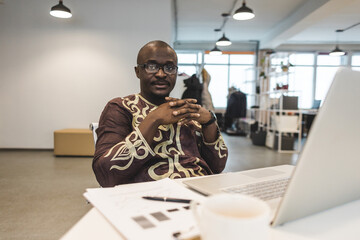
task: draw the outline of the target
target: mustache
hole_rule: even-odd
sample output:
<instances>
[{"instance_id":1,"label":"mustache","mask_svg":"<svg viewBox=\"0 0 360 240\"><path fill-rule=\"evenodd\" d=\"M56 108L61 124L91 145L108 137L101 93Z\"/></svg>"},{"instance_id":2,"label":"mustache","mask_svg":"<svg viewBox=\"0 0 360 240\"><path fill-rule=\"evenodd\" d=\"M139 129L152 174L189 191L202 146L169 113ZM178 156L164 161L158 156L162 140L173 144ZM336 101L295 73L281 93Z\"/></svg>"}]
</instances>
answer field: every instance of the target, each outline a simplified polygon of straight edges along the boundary
<instances>
[{"instance_id":1,"label":"mustache","mask_svg":"<svg viewBox=\"0 0 360 240\"><path fill-rule=\"evenodd\" d=\"M163 84L170 85L170 82L162 79L160 80L156 80L151 83L152 85Z\"/></svg>"}]
</instances>

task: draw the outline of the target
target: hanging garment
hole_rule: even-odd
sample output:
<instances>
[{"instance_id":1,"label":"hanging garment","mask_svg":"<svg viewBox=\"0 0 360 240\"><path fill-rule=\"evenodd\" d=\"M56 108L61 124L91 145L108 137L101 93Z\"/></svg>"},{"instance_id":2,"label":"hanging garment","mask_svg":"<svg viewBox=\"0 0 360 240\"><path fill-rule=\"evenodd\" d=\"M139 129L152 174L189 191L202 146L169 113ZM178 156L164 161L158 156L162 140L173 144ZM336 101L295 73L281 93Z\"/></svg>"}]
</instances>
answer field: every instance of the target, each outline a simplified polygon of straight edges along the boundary
<instances>
[{"instance_id":1,"label":"hanging garment","mask_svg":"<svg viewBox=\"0 0 360 240\"><path fill-rule=\"evenodd\" d=\"M238 90L238 91L233 92L230 96L228 100L227 106L225 114L225 129L230 128L231 128L233 123L234 119L239 118L245 118L246 116L247 105L246 94Z\"/></svg>"},{"instance_id":2,"label":"hanging garment","mask_svg":"<svg viewBox=\"0 0 360 240\"><path fill-rule=\"evenodd\" d=\"M197 100L197 104L202 105L202 94L203 86L200 82L199 78L195 75L197 74L193 74L190 78L184 80L185 87L187 88L184 92L182 96L182 99L189 98L193 98Z\"/></svg>"},{"instance_id":3,"label":"hanging garment","mask_svg":"<svg viewBox=\"0 0 360 240\"><path fill-rule=\"evenodd\" d=\"M242 118L246 117L246 106L247 108L246 94L240 91L233 92L230 96L228 100L227 107L225 115L234 118Z\"/></svg>"},{"instance_id":4,"label":"hanging garment","mask_svg":"<svg viewBox=\"0 0 360 240\"><path fill-rule=\"evenodd\" d=\"M202 106L208 110L215 111L215 109L213 104L211 95L208 89L211 78L211 77L207 71L203 68L202 73L203 84L202 97Z\"/></svg>"}]
</instances>

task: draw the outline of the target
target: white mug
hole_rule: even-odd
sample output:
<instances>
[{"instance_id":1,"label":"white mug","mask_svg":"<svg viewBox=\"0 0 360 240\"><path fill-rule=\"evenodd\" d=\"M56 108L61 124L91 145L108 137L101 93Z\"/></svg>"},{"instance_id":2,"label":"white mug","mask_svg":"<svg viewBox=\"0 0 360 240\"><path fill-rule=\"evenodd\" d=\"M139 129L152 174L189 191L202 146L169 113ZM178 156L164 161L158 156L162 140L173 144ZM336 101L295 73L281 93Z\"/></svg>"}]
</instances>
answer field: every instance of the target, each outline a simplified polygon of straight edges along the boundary
<instances>
[{"instance_id":1,"label":"white mug","mask_svg":"<svg viewBox=\"0 0 360 240\"><path fill-rule=\"evenodd\" d=\"M201 238L203 240L217 240L221 239L232 240L264 240L269 239L269 228L270 208L264 201L247 195L237 194L219 194L208 197L201 205L195 201L191 201L191 208L199 227Z\"/></svg>"}]
</instances>

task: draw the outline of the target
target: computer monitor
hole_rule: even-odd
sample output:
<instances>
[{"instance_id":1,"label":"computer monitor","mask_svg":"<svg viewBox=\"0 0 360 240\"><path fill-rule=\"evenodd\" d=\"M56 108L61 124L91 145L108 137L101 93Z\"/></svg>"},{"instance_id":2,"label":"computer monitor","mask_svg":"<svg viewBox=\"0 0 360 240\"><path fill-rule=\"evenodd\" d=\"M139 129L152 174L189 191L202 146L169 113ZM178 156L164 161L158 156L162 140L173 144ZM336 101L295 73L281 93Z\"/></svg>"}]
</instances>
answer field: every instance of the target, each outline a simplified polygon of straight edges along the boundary
<instances>
[{"instance_id":1,"label":"computer monitor","mask_svg":"<svg viewBox=\"0 0 360 240\"><path fill-rule=\"evenodd\" d=\"M315 99L313 103L312 109L319 109L321 104L321 100L317 100Z\"/></svg>"}]
</instances>

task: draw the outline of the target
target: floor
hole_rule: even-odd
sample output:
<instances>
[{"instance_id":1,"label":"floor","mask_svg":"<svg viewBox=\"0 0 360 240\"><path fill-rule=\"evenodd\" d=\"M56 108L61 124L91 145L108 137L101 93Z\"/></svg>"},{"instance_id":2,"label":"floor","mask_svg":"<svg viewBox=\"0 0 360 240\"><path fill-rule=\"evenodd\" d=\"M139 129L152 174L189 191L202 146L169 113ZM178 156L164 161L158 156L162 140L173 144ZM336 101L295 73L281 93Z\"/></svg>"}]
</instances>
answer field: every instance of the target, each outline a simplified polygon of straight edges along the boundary
<instances>
[{"instance_id":1,"label":"floor","mask_svg":"<svg viewBox=\"0 0 360 240\"><path fill-rule=\"evenodd\" d=\"M40 240L58 239L65 233L87 212L91 209L91 205L87 204L82 195L86 188L98 187L91 168L92 159L88 157L55 157L52 151L38 150L0 150L0 187L1 191L0 198L0 239L15 240L35 239ZM285 164L295 164L298 154L280 153L265 147L253 146L249 138L222 134L229 149L229 156L225 172L236 171Z\"/></svg>"}]
</instances>

